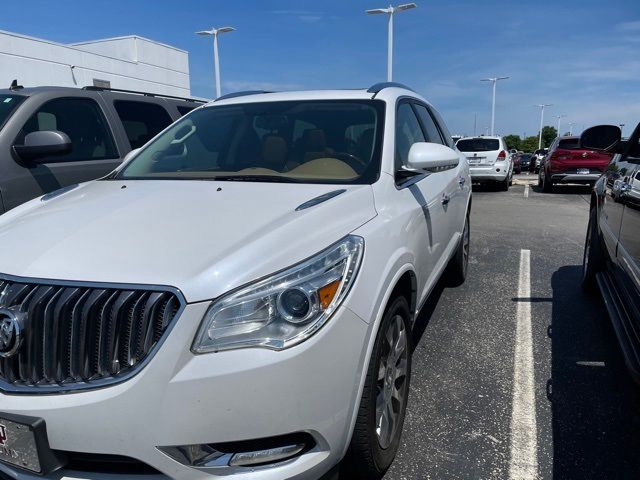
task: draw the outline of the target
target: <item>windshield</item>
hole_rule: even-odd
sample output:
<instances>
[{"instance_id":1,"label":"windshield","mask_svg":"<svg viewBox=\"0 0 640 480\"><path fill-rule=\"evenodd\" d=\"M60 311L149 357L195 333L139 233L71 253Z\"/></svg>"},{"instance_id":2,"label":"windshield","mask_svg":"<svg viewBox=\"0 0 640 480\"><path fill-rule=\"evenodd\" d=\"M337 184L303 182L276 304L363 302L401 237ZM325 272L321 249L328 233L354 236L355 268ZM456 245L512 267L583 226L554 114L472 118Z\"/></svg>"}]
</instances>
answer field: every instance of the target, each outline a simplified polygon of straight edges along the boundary
<instances>
[{"instance_id":1,"label":"windshield","mask_svg":"<svg viewBox=\"0 0 640 480\"><path fill-rule=\"evenodd\" d=\"M0 128L3 126L13 112L17 107L26 97L19 95L12 95L0 94Z\"/></svg>"},{"instance_id":2,"label":"windshield","mask_svg":"<svg viewBox=\"0 0 640 480\"><path fill-rule=\"evenodd\" d=\"M380 148L384 118L384 102L372 100L350 101L298 101L251 103L238 105L205 107L193 112L177 122L144 148L115 178L130 179L210 179L214 180L321 183L372 183L377 179L380 168Z\"/></svg>"},{"instance_id":3,"label":"windshield","mask_svg":"<svg viewBox=\"0 0 640 480\"><path fill-rule=\"evenodd\" d=\"M481 138L475 138L471 139L463 139L458 141L456 145L459 150L463 152L479 152L492 151L499 150L499 140L495 139Z\"/></svg>"}]
</instances>

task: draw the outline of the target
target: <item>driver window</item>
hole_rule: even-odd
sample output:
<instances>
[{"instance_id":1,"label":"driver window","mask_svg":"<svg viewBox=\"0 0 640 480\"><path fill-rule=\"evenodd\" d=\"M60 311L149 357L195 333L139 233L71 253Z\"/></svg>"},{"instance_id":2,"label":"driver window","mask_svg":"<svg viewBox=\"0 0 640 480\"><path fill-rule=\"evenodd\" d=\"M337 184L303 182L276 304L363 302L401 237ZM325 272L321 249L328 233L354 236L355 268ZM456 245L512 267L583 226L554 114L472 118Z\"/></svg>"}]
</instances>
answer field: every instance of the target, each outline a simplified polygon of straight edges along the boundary
<instances>
[{"instance_id":1,"label":"driver window","mask_svg":"<svg viewBox=\"0 0 640 480\"><path fill-rule=\"evenodd\" d=\"M407 164L409 151L413 144L419 142L425 142L426 140L413 109L409 103L402 103L398 108L396 118L395 161L395 169L398 170L403 166Z\"/></svg>"}]
</instances>

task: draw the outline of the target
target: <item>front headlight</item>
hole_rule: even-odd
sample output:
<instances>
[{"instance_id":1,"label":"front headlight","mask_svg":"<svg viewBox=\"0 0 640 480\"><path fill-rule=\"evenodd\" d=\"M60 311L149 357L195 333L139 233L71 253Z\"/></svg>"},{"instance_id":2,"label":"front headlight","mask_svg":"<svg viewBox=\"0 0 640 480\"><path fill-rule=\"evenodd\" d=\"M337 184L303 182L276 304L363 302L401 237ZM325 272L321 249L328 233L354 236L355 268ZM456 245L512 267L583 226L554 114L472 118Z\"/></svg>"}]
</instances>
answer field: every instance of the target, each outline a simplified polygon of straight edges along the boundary
<instances>
[{"instance_id":1,"label":"front headlight","mask_svg":"<svg viewBox=\"0 0 640 480\"><path fill-rule=\"evenodd\" d=\"M365 241L360 237L350 235L306 261L222 297L213 303L205 315L192 348L193 353L205 353L228 349L251 347L262 347L278 350L290 347L307 339L323 326L345 297L353 283L361 262Z\"/></svg>"}]
</instances>

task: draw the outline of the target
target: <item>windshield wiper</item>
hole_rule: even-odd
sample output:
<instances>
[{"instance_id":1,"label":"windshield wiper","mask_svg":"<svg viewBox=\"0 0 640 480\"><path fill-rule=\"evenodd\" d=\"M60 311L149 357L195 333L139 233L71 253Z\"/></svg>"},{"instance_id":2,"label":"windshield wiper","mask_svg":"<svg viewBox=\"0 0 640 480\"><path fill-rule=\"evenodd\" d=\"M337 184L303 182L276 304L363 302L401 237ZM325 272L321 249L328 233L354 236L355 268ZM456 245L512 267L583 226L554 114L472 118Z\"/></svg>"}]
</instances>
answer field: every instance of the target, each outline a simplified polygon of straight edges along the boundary
<instances>
[{"instance_id":1,"label":"windshield wiper","mask_svg":"<svg viewBox=\"0 0 640 480\"><path fill-rule=\"evenodd\" d=\"M210 180L219 181L236 181L257 182L292 183L298 183L298 181L290 177L284 177L272 175L224 175L220 176L211 177Z\"/></svg>"}]
</instances>

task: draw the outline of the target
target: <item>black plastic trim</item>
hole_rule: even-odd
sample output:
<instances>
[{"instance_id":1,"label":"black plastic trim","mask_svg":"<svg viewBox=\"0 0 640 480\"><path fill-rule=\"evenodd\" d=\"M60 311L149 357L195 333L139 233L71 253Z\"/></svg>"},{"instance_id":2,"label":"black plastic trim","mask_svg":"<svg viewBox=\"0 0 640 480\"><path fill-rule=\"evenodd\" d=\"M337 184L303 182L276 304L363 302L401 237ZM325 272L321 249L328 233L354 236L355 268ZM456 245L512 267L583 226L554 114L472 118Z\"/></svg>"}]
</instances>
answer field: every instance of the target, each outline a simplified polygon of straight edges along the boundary
<instances>
[{"instance_id":1,"label":"black plastic trim","mask_svg":"<svg viewBox=\"0 0 640 480\"><path fill-rule=\"evenodd\" d=\"M368 94L373 92L374 96L382 90L386 88L400 88L415 92L413 89L401 83L395 82L381 82L373 85L367 89Z\"/></svg>"}]
</instances>

